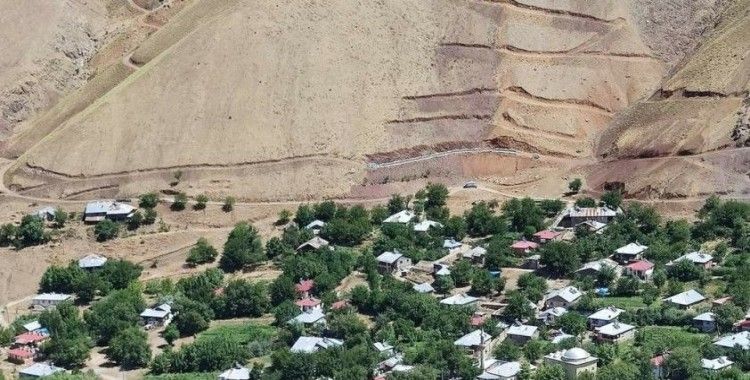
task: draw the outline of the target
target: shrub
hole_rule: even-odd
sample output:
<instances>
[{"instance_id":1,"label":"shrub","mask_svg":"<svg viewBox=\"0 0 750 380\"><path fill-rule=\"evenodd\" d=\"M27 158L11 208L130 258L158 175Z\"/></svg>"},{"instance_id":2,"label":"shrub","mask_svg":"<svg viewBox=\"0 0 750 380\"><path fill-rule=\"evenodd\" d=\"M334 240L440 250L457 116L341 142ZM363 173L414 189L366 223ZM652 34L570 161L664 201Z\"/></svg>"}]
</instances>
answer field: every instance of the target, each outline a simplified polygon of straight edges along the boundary
<instances>
[{"instance_id":1,"label":"shrub","mask_svg":"<svg viewBox=\"0 0 750 380\"><path fill-rule=\"evenodd\" d=\"M139 207L147 209L152 209L156 207L159 201L158 195L153 192L152 192L141 195L139 199Z\"/></svg>"},{"instance_id":2,"label":"shrub","mask_svg":"<svg viewBox=\"0 0 750 380\"><path fill-rule=\"evenodd\" d=\"M576 178L569 182L568 187L569 188L571 192L578 193L580 190L583 184L581 179L580 178Z\"/></svg>"},{"instance_id":3,"label":"shrub","mask_svg":"<svg viewBox=\"0 0 750 380\"><path fill-rule=\"evenodd\" d=\"M218 255L218 251L204 238L199 238L196 244L189 252L186 262L193 266L206 263L213 262Z\"/></svg>"},{"instance_id":4,"label":"shrub","mask_svg":"<svg viewBox=\"0 0 750 380\"><path fill-rule=\"evenodd\" d=\"M149 225L154 224L158 215L155 209L146 209L142 223L142 224Z\"/></svg>"},{"instance_id":5,"label":"shrub","mask_svg":"<svg viewBox=\"0 0 750 380\"><path fill-rule=\"evenodd\" d=\"M222 206L222 210L225 212L229 212L233 211L236 201L234 197L228 196L225 199L224 203Z\"/></svg>"},{"instance_id":6,"label":"shrub","mask_svg":"<svg viewBox=\"0 0 750 380\"><path fill-rule=\"evenodd\" d=\"M196 196L196 202L193 206L194 211L195 210L204 210L209 199L208 198L205 194L200 194Z\"/></svg>"},{"instance_id":7,"label":"shrub","mask_svg":"<svg viewBox=\"0 0 750 380\"><path fill-rule=\"evenodd\" d=\"M185 209L187 202L188 199L186 194L182 192L179 193L174 196L174 199L172 205L171 203L170 209L174 211L181 211Z\"/></svg>"},{"instance_id":8,"label":"shrub","mask_svg":"<svg viewBox=\"0 0 750 380\"><path fill-rule=\"evenodd\" d=\"M97 223L94 228L94 233L96 237L97 241L104 241L108 240L113 239L118 236L119 232L119 225L116 223L108 219L106 219Z\"/></svg>"}]
</instances>

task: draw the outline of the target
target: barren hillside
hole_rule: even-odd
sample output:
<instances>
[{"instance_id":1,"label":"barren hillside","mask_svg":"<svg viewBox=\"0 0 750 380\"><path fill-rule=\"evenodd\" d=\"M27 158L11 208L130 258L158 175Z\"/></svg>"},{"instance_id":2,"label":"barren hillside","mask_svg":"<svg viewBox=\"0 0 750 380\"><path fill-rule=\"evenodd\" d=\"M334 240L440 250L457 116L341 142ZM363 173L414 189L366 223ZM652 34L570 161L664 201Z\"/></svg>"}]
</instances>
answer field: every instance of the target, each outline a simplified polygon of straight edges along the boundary
<instances>
[{"instance_id":1,"label":"barren hillside","mask_svg":"<svg viewBox=\"0 0 750 380\"><path fill-rule=\"evenodd\" d=\"M630 195L701 195L681 172L688 169L703 179L727 172L704 162L699 171L683 162L667 169L650 167L642 179L633 175L631 158L702 153L734 145L736 115L746 91L748 68L743 58L747 52L747 1L637 1L481 0L318 1L196 0L143 15L148 32L119 63L106 66L81 89L26 125L7 141L6 155L21 156L3 180L10 186L31 194L55 197L138 194L145 188L164 188L181 172L180 190L258 200L387 195L425 177L455 182L478 177L501 186L540 186L543 178L561 178L583 166L590 175L591 188L600 189L606 181L627 181ZM718 190L733 193L747 191L746 160L733 162L737 176ZM694 107L694 93L709 96L711 105ZM602 166L594 163L603 156L608 161ZM153 9L158 3L136 4ZM114 51L109 43L100 49Z\"/></svg>"}]
</instances>

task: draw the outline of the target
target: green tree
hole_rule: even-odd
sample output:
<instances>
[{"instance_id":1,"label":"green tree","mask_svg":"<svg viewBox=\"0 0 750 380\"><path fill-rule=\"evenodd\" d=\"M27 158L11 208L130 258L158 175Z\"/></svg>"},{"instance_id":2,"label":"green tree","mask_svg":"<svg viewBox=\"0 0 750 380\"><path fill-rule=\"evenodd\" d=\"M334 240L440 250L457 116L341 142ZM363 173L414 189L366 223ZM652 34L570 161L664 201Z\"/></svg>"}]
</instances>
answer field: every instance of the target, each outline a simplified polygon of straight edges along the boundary
<instances>
[{"instance_id":1,"label":"green tree","mask_svg":"<svg viewBox=\"0 0 750 380\"><path fill-rule=\"evenodd\" d=\"M144 216L142 224L149 225L150 225L154 224L158 215L156 210L154 209L146 209L144 213Z\"/></svg>"},{"instance_id":2,"label":"green tree","mask_svg":"<svg viewBox=\"0 0 750 380\"><path fill-rule=\"evenodd\" d=\"M213 262L218 255L218 251L209 243L207 239L203 238L199 238L195 246L190 249L186 262L191 265L194 266L206 263Z\"/></svg>"},{"instance_id":3,"label":"green tree","mask_svg":"<svg viewBox=\"0 0 750 380\"><path fill-rule=\"evenodd\" d=\"M223 317L227 318L250 317L259 317L268 310L270 303L266 287L264 283L251 283L243 279L237 279L229 282L225 288L224 293L225 303L223 313Z\"/></svg>"},{"instance_id":4,"label":"green tree","mask_svg":"<svg viewBox=\"0 0 750 380\"><path fill-rule=\"evenodd\" d=\"M611 209L615 210L620 207L623 200L623 194L618 190L612 190L604 193L600 198L602 203Z\"/></svg>"},{"instance_id":5,"label":"green tree","mask_svg":"<svg viewBox=\"0 0 750 380\"><path fill-rule=\"evenodd\" d=\"M88 326L91 334L100 344L107 345L111 339L121 331L130 327L137 325L140 319L139 315L146 306L141 296L140 289L137 285L126 289L113 291L106 297L94 303L89 310L84 312L84 319Z\"/></svg>"},{"instance_id":6,"label":"green tree","mask_svg":"<svg viewBox=\"0 0 750 380\"><path fill-rule=\"evenodd\" d=\"M697 280L701 275L702 270L698 267L690 260L679 260L668 268L668 277L676 279L683 282L687 282Z\"/></svg>"},{"instance_id":7,"label":"green tree","mask_svg":"<svg viewBox=\"0 0 750 380\"><path fill-rule=\"evenodd\" d=\"M492 210L487 202L481 201L472 206L470 210L465 213L464 217L466 221L467 231L470 236L484 236L492 234L500 234L506 231L505 221L501 217L494 215L494 210Z\"/></svg>"},{"instance_id":8,"label":"green tree","mask_svg":"<svg viewBox=\"0 0 750 380\"><path fill-rule=\"evenodd\" d=\"M117 237L119 233L119 225L113 221L106 219L97 223L94 228L94 234L96 238L100 242L113 239Z\"/></svg>"},{"instance_id":9,"label":"green tree","mask_svg":"<svg viewBox=\"0 0 750 380\"><path fill-rule=\"evenodd\" d=\"M521 348L510 340L508 339L503 341L494 349L493 354L497 359L507 361L515 361L519 359L522 355Z\"/></svg>"},{"instance_id":10,"label":"green tree","mask_svg":"<svg viewBox=\"0 0 750 380\"><path fill-rule=\"evenodd\" d=\"M293 247L284 242L283 240L278 237L271 237L266 244L265 250L267 258L273 259L278 257L282 257L294 254L295 251Z\"/></svg>"},{"instance_id":11,"label":"green tree","mask_svg":"<svg viewBox=\"0 0 750 380\"><path fill-rule=\"evenodd\" d=\"M531 300L535 302L541 300L547 291L547 284L544 278L538 276L532 273L525 273L519 276L518 282L518 286L523 295Z\"/></svg>"},{"instance_id":12,"label":"green tree","mask_svg":"<svg viewBox=\"0 0 750 380\"><path fill-rule=\"evenodd\" d=\"M222 210L225 212L229 212L233 211L236 202L235 198L231 196L227 196L224 201L223 205L222 206Z\"/></svg>"},{"instance_id":13,"label":"green tree","mask_svg":"<svg viewBox=\"0 0 750 380\"><path fill-rule=\"evenodd\" d=\"M451 269L451 276L456 285L460 287L466 286L470 284L473 277L474 268L469 261L465 260L461 260L456 263Z\"/></svg>"},{"instance_id":14,"label":"green tree","mask_svg":"<svg viewBox=\"0 0 750 380\"><path fill-rule=\"evenodd\" d=\"M461 241L466 235L467 231L467 227L465 221L462 217L454 216L449 218L444 222L443 233L444 236L455 238L455 239Z\"/></svg>"},{"instance_id":15,"label":"green tree","mask_svg":"<svg viewBox=\"0 0 750 380\"><path fill-rule=\"evenodd\" d=\"M294 220L300 228L304 228L306 225L315 220L314 210L307 204L300 204L295 214Z\"/></svg>"},{"instance_id":16,"label":"green tree","mask_svg":"<svg viewBox=\"0 0 750 380\"><path fill-rule=\"evenodd\" d=\"M175 323L176 327L182 336L191 336L205 330L209 327L209 322L198 312L194 310L189 310L179 314L175 318Z\"/></svg>"},{"instance_id":17,"label":"green tree","mask_svg":"<svg viewBox=\"0 0 750 380\"><path fill-rule=\"evenodd\" d=\"M437 276L433 284L434 289L439 293L445 294L449 292L455 288L455 284L452 277L447 275L445 276Z\"/></svg>"},{"instance_id":18,"label":"green tree","mask_svg":"<svg viewBox=\"0 0 750 380\"><path fill-rule=\"evenodd\" d=\"M575 206L579 207L586 208L596 207L596 200L590 197L582 197L575 200Z\"/></svg>"},{"instance_id":19,"label":"green tree","mask_svg":"<svg viewBox=\"0 0 750 380\"><path fill-rule=\"evenodd\" d=\"M159 200L159 198L157 194L153 192L152 192L141 195L139 198L139 207L147 209L151 209L155 208L158 204Z\"/></svg>"},{"instance_id":20,"label":"green tree","mask_svg":"<svg viewBox=\"0 0 750 380\"><path fill-rule=\"evenodd\" d=\"M560 276L568 275L574 272L580 267L581 263L579 256L575 249L575 246L566 242L551 241L544 245L541 250L541 263L547 266L547 268L553 275Z\"/></svg>"},{"instance_id":21,"label":"green tree","mask_svg":"<svg viewBox=\"0 0 750 380\"><path fill-rule=\"evenodd\" d=\"M279 212L277 220L276 219L275 225L280 226L281 226L285 225L289 223L293 215L292 214L289 210L285 209L284 209Z\"/></svg>"},{"instance_id":22,"label":"green tree","mask_svg":"<svg viewBox=\"0 0 750 380\"><path fill-rule=\"evenodd\" d=\"M639 380L640 372L638 367L633 362L619 361L615 361L600 368L597 372L596 379L599 380Z\"/></svg>"},{"instance_id":23,"label":"green tree","mask_svg":"<svg viewBox=\"0 0 750 380\"><path fill-rule=\"evenodd\" d=\"M504 318L508 320L526 320L534 317L534 310L527 299L518 291L510 291L508 294L508 303L503 312Z\"/></svg>"},{"instance_id":24,"label":"green tree","mask_svg":"<svg viewBox=\"0 0 750 380\"><path fill-rule=\"evenodd\" d=\"M174 324L170 324L163 332L162 335L165 340L170 346L179 338L179 334L180 334L178 330Z\"/></svg>"},{"instance_id":25,"label":"green tree","mask_svg":"<svg viewBox=\"0 0 750 380\"><path fill-rule=\"evenodd\" d=\"M470 292L475 295L484 296L490 295L494 289L494 280L488 270L477 270L474 274L472 279L472 283Z\"/></svg>"},{"instance_id":26,"label":"green tree","mask_svg":"<svg viewBox=\"0 0 750 380\"><path fill-rule=\"evenodd\" d=\"M129 230L137 230L143 223L144 218L143 214L139 211L136 211L127 222L127 226Z\"/></svg>"},{"instance_id":27,"label":"green tree","mask_svg":"<svg viewBox=\"0 0 750 380\"><path fill-rule=\"evenodd\" d=\"M587 319L582 315L578 313L570 311L564 314L559 318L557 322L562 330L567 333L576 336L578 336L586 331L587 327Z\"/></svg>"},{"instance_id":28,"label":"green tree","mask_svg":"<svg viewBox=\"0 0 750 380\"><path fill-rule=\"evenodd\" d=\"M725 304L720 306L715 309L716 319L717 326L720 332L727 332L731 330L735 322L743 318L745 314L742 308L732 304Z\"/></svg>"},{"instance_id":29,"label":"green tree","mask_svg":"<svg viewBox=\"0 0 750 380\"><path fill-rule=\"evenodd\" d=\"M99 274L101 278L109 284L112 289L125 289L135 282L140 277L143 267L126 260L108 260L102 268Z\"/></svg>"},{"instance_id":30,"label":"green tree","mask_svg":"<svg viewBox=\"0 0 750 380\"><path fill-rule=\"evenodd\" d=\"M544 223L544 213L533 199L527 197L522 199L513 198L508 201L502 206L503 214L508 223L511 230L515 232L523 232L529 226L533 227L536 231L542 230Z\"/></svg>"},{"instance_id":31,"label":"green tree","mask_svg":"<svg viewBox=\"0 0 750 380\"><path fill-rule=\"evenodd\" d=\"M207 202L209 201L209 197L204 194L200 194L195 197L196 202L193 206L194 211L195 210L203 210L206 208Z\"/></svg>"},{"instance_id":32,"label":"green tree","mask_svg":"<svg viewBox=\"0 0 750 380\"><path fill-rule=\"evenodd\" d=\"M44 230L44 221L39 217L35 215L25 215L22 219L19 227L16 233L16 239L15 243L16 248L22 248L45 243L48 239Z\"/></svg>"},{"instance_id":33,"label":"green tree","mask_svg":"<svg viewBox=\"0 0 750 380\"><path fill-rule=\"evenodd\" d=\"M557 199L551 200L553 199L543 199L539 204L540 208L542 209L546 216L551 217L555 216L565 208L565 202L561 200Z\"/></svg>"},{"instance_id":34,"label":"green tree","mask_svg":"<svg viewBox=\"0 0 750 380\"><path fill-rule=\"evenodd\" d=\"M438 183L431 183L426 186L426 194L425 209L441 207L445 206L449 193L448 189L445 185Z\"/></svg>"},{"instance_id":35,"label":"green tree","mask_svg":"<svg viewBox=\"0 0 750 380\"><path fill-rule=\"evenodd\" d=\"M578 193L580 190L583 184L582 180L580 178L576 178L569 182L568 187L570 191L574 193Z\"/></svg>"},{"instance_id":36,"label":"green tree","mask_svg":"<svg viewBox=\"0 0 750 380\"><path fill-rule=\"evenodd\" d=\"M562 367L558 365L542 364L544 365L539 366L535 373L534 380L559 380L567 378Z\"/></svg>"},{"instance_id":37,"label":"green tree","mask_svg":"<svg viewBox=\"0 0 750 380\"><path fill-rule=\"evenodd\" d=\"M64 227L68 219L68 213L67 213L61 208L59 207L55 209L54 214L54 227L56 228L60 228Z\"/></svg>"},{"instance_id":38,"label":"green tree","mask_svg":"<svg viewBox=\"0 0 750 380\"><path fill-rule=\"evenodd\" d=\"M113 337L107 350L107 357L116 363L120 364L123 368L130 369L143 367L147 365L151 358L151 350L147 340L147 334L139 328L134 326L123 330Z\"/></svg>"},{"instance_id":39,"label":"green tree","mask_svg":"<svg viewBox=\"0 0 750 380\"><path fill-rule=\"evenodd\" d=\"M687 379L692 378L692 376L701 372L701 357L698 351L693 347L678 347L673 349L671 353L665 360L664 367L669 378L674 380L681 379Z\"/></svg>"},{"instance_id":40,"label":"green tree","mask_svg":"<svg viewBox=\"0 0 750 380\"><path fill-rule=\"evenodd\" d=\"M370 213L371 223L378 225L382 223L389 215L388 208L381 205L376 205L371 209Z\"/></svg>"},{"instance_id":41,"label":"green tree","mask_svg":"<svg viewBox=\"0 0 750 380\"><path fill-rule=\"evenodd\" d=\"M183 192L180 192L175 195L172 203L170 207L171 210L176 211L180 211L184 210L187 204L188 199L187 195Z\"/></svg>"},{"instance_id":42,"label":"green tree","mask_svg":"<svg viewBox=\"0 0 750 380\"><path fill-rule=\"evenodd\" d=\"M231 232L224 246L224 250L221 258L219 264L222 269L227 272L233 272L241 269L248 265L260 262L265 259L260 237L255 227L245 222L242 222L237 224Z\"/></svg>"}]
</instances>

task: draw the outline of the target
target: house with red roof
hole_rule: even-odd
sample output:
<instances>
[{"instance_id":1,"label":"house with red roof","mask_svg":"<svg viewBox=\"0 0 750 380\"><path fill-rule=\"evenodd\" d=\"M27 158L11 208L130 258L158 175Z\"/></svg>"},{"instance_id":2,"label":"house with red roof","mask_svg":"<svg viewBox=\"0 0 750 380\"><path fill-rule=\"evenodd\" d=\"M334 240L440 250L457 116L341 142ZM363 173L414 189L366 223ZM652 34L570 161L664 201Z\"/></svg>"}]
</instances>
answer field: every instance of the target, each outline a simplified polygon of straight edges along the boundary
<instances>
[{"instance_id":1,"label":"house with red roof","mask_svg":"<svg viewBox=\"0 0 750 380\"><path fill-rule=\"evenodd\" d=\"M655 264L647 260L638 260L630 263L625 266L625 273L629 275L633 276L641 280L645 281L651 278Z\"/></svg>"},{"instance_id":2,"label":"house with red roof","mask_svg":"<svg viewBox=\"0 0 750 380\"><path fill-rule=\"evenodd\" d=\"M533 240L541 245L550 241L557 241L561 240L562 233L554 230L547 229L538 232L533 235Z\"/></svg>"},{"instance_id":3,"label":"house with red roof","mask_svg":"<svg viewBox=\"0 0 750 380\"><path fill-rule=\"evenodd\" d=\"M34 331L32 332L26 332L16 336L14 341L14 345L21 346L33 346L35 347L49 338L49 335L41 332Z\"/></svg>"},{"instance_id":4,"label":"house with red roof","mask_svg":"<svg viewBox=\"0 0 750 380\"><path fill-rule=\"evenodd\" d=\"M38 354L38 350L34 348L26 346L22 346L11 349L7 353L9 361L19 364L26 364L32 361Z\"/></svg>"},{"instance_id":5,"label":"house with red roof","mask_svg":"<svg viewBox=\"0 0 750 380\"><path fill-rule=\"evenodd\" d=\"M535 242L523 239L516 241L511 245L511 249L513 249L517 254L521 255L525 255L538 248L539 244Z\"/></svg>"},{"instance_id":6,"label":"house with red roof","mask_svg":"<svg viewBox=\"0 0 750 380\"><path fill-rule=\"evenodd\" d=\"M319 299L312 297L307 297L309 298L304 298L297 301L296 300L295 304L300 307L301 312L311 312L316 309L322 309L321 301Z\"/></svg>"},{"instance_id":7,"label":"house with red roof","mask_svg":"<svg viewBox=\"0 0 750 380\"><path fill-rule=\"evenodd\" d=\"M302 280L298 283L295 285L295 289L298 294L299 294L301 298L308 298L310 295L310 291L313 289L314 285L314 281L310 279L311 280Z\"/></svg>"}]
</instances>

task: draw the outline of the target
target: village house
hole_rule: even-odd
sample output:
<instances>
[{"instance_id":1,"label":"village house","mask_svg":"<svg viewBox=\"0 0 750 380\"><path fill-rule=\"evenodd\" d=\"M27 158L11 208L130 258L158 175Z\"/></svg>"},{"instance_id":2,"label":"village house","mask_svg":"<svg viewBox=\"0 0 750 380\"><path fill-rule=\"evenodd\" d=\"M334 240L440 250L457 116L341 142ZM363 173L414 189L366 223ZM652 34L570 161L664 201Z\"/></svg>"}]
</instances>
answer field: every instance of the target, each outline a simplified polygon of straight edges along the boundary
<instances>
[{"instance_id":1,"label":"village house","mask_svg":"<svg viewBox=\"0 0 750 380\"><path fill-rule=\"evenodd\" d=\"M536 255L532 255L525 258L523 263L523 267L526 268L534 270L539 269L541 265L540 263L541 261L541 255L537 254Z\"/></svg>"},{"instance_id":2,"label":"village house","mask_svg":"<svg viewBox=\"0 0 750 380\"><path fill-rule=\"evenodd\" d=\"M19 379L36 379L51 376L55 374L65 372L64 368L57 367L49 363L35 363L19 371Z\"/></svg>"},{"instance_id":3,"label":"village house","mask_svg":"<svg viewBox=\"0 0 750 380\"><path fill-rule=\"evenodd\" d=\"M563 342L564 340L572 338L575 338L575 336L568 334L561 330L550 330L548 334L548 337L551 343L555 344L559 344Z\"/></svg>"},{"instance_id":4,"label":"village house","mask_svg":"<svg viewBox=\"0 0 750 380\"><path fill-rule=\"evenodd\" d=\"M113 201L107 201L101 200L87 203L84 212L84 222L89 223L96 223L106 219L117 221L127 220L132 217L136 210L136 208L130 205Z\"/></svg>"},{"instance_id":5,"label":"village house","mask_svg":"<svg viewBox=\"0 0 750 380\"><path fill-rule=\"evenodd\" d=\"M381 254L376 258L378 265L378 269L381 274L386 274L399 275L407 272L412 265L411 259L405 256L399 252L394 250L393 252L388 251Z\"/></svg>"},{"instance_id":6,"label":"village house","mask_svg":"<svg viewBox=\"0 0 750 380\"><path fill-rule=\"evenodd\" d=\"M396 223L405 224L409 223L416 218L416 214L410 210L403 210L386 218L382 223Z\"/></svg>"},{"instance_id":7,"label":"village house","mask_svg":"<svg viewBox=\"0 0 750 380\"><path fill-rule=\"evenodd\" d=\"M218 380L249 380L251 371L247 368L242 366L238 363L233 367L223 372L219 375Z\"/></svg>"},{"instance_id":8,"label":"village house","mask_svg":"<svg viewBox=\"0 0 750 380\"><path fill-rule=\"evenodd\" d=\"M582 265L575 273L579 276L587 276L595 278L601 273L604 268L613 268L618 276L620 274L621 268L618 263L612 260L607 258L602 259L588 262Z\"/></svg>"},{"instance_id":9,"label":"village house","mask_svg":"<svg viewBox=\"0 0 750 380\"><path fill-rule=\"evenodd\" d=\"M692 319L693 325L696 329L700 330L701 332L708 333L712 332L716 330L716 317L715 313L711 312L706 312L696 316Z\"/></svg>"},{"instance_id":10,"label":"village house","mask_svg":"<svg viewBox=\"0 0 750 380\"><path fill-rule=\"evenodd\" d=\"M487 250L481 246L477 246L463 253L462 256L465 259L469 260L473 263L478 264L483 264L484 260Z\"/></svg>"},{"instance_id":11,"label":"village house","mask_svg":"<svg viewBox=\"0 0 750 380\"><path fill-rule=\"evenodd\" d=\"M625 310L621 309L611 306L601 309L590 315L589 315L587 319L589 327L593 329L604 326L613 322L617 320L618 316L625 312Z\"/></svg>"},{"instance_id":12,"label":"village house","mask_svg":"<svg viewBox=\"0 0 750 380\"><path fill-rule=\"evenodd\" d=\"M636 329L635 326L615 321L595 329L598 341L610 343L619 343L634 338Z\"/></svg>"},{"instance_id":13,"label":"village house","mask_svg":"<svg viewBox=\"0 0 750 380\"><path fill-rule=\"evenodd\" d=\"M524 344L530 340L537 338L539 335L538 327L536 326L520 324L521 323L516 323L507 328L507 338L516 343L520 345Z\"/></svg>"},{"instance_id":14,"label":"village house","mask_svg":"<svg viewBox=\"0 0 750 380\"><path fill-rule=\"evenodd\" d=\"M21 364L28 363L39 357L41 344L49 339L49 332L45 329L41 328L33 331L28 331L16 336L14 339L10 349L7 354L10 361Z\"/></svg>"},{"instance_id":15,"label":"village house","mask_svg":"<svg viewBox=\"0 0 750 380\"><path fill-rule=\"evenodd\" d=\"M544 244L551 241L557 241L561 240L562 234L561 232L548 229L533 233L533 240L540 244Z\"/></svg>"},{"instance_id":16,"label":"village house","mask_svg":"<svg viewBox=\"0 0 750 380\"><path fill-rule=\"evenodd\" d=\"M485 371L476 378L480 380L516 380L521 370L521 363L517 361L513 361L507 362L498 360L490 359L485 361Z\"/></svg>"},{"instance_id":17,"label":"village house","mask_svg":"<svg viewBox=\"0 0 750 380\"><path fill-rule=\"evenodd\" d=\"M728 349L732 349L737 347L743 350L750 350L750 331L743 331L722 337L715 342L714 341L714 345Z\"/></svg>"},{"instance_id":18,"label":"village house","mask_svg":"<svg viewBox=\"0 0 750 380\"><path fill-rule=\"evenodd\" d=\"M325 326L327 323L325 315L321 307L314 307L307 310L308 311L303 311L298 315L291 319L288 323L291 324L299 324L307 326Z\"/></svg>"},{"instance_id":19,"label":"village house","mask_svg":"<svg viewBox=\"0 0 750 380\"><path fill-rule=\"evenodd\" d=\"M440 223L435 221L427 220L425 220L418 223L417 223L413 226L413 230L416 232L426 232L430 230L432 228L441 228L444 226Z\"/></svg>"},{"instance_id":20,"label":"village house","mask_svg":"<svg viewBox=\"0 0 750 380\"><path fill-rule=\"evenodd\" d=\"M161 326L167 326L171 321L173 317L171 306L165 303L152 308L148 308L143 311L140 315L142 323L146 326L156 327Z\"/></svg>"},{"instance_id":21,"label":"village house","mask_svg":"<svg viewBox=\"0 0 750 380\"><path fill-rule=\"evenodd\" d=\"M544 304L546 308L552 308L559 307L568 308L572 305L576 303L582 296L582 292L573 286L568 286L561 289L554 290L548 293L545 297Z\"/></svg>"},{"instance_id":22,"label":"village house","mask_svg":"<svg viewBox=\"0 0 750 380\"><path fill-rule=\"evenodd\" d=\"M536 319L547 325L554 325L557 319L569 311L563 307L552 307L537 314Z\"/></svg>"},{"instance_id":23,"label":"village house","mask_svg":"<svg viewBox=\"0 0 750 380\"><path fill-rule=\"evenodd\" d=\"M301 312L311 312L315 310L322 310L322 304L319 299L312 297L304 298L296 301L295 304L299 307Z\"/></svg>"},{"instance_id":24,"label":"village house","mask_svg":"<svg viewBox=\"0 0 750 380\"><path fill-rule=\"evenodd\" d=\"M304 228L311 231L314 235L318 235L323 228L324 228L326 224L324 221L318 220L317 219L307 224Z\"/></svg>"},{"instance_id":25,"label":"village house","mask_svg":"<svg viewBox=\"0 0 750 380\"><path fill-rule=\"evenodd\" d=\"M40 330L42 330L42 326L38 320L34 320L27 323L22 326L26 332L32 332Z\"/></svg>"},{"instance_id":26,"label":"village house","mask_svg":"<svg viewBox=\"0 0 750 380\"><path fill-rule=\"evenodd\" d=\"M647 281L652 277L655 265L651 262L647 260L637 260L630 263L625 266L625 273L638 279L642 281Z\"/></svg>"},{"instance_id":27,"label":"village house","mask_svg":"<svg viewBox=\"0 0 750 380\"><path fill-rule=\"evenodd\" d=\"M448 238L450 239L445 239L442 246L443 248L448 250L449 254L453 254L462 251L463 247L463 243L459 242L452 238Z\"/></svg>"},{"instance_id":28,"label":"village house","mask_svg":"<svg viewBox=\"0 0 750 380\"><path fill-rule=\"evenodd\" d=\"M596 373L597 368L598 358L592 356L586 351L581 348L576 347L567 350L563 350L551 353L544 357L544 362L550 365L558 365L562 367L565 373L566 379L573 380L579 377L582 373L587 372Z\"/></svg>"},{"instance_id":29,"label":"village house","mask_svg":"<svg viewBox=\"0 0 750 380\"><path fill-rule=\"evenodd\" d=\"M513 251L517 254L522 256L527 254L538 248L539 244L535 242L523 239L516 241L510 246Z\"/></svg>"},{"instance_id":30,"label":"village house","mask_svg":"<svg viewBox=\"0 0 750 380\"><path fill-rule=\"evenodd\" d=\"M394 347L388 343L386 342L375 342L373 345L376 350L381 357L390 357L394 355L395 354Z\"/></svg>"},{"instance_id":31,"label":"village house","mask_svg":"<svg viewBox=\"0 0 750 380\"><path fill-rule=\"evenodd\" d=\"M607 207L581 207L575 206L564 211L564 215L559 223L561 227L571 228L587 221L595 221L601 223L608 224L617 216L618 212Z\"/></svg>"},{"instance_id":32,"label":"village house","mask_svg":"<svg viewBox=\"0 0 750 380\"><path fill-rule=\"evenodd\" d=\"M39 308L44 309L54 307L63 302L68 301L72 301L73 297L71 295L54 293L43 293L34 297L32 300L31 306L35 308Z\"/></svg>"},{"instance_id":33,"label":"village house","mask_svg":"<svg viewBox=\"0 0 750 380\"><path fill-rule=\"evenodd\" d=\"M309 252L316 251L322 248L329 246L329 242L321 237L316 236L311 239L303 243L298 247L297 247L296 251L301 253L305 252Z\"/></svg>"},{"instance_id":34,"label":"village house","mask_svg":"<svg viewBox=\"0 0 750 380\"><path fill-rule=\"evenodd\" d=\"M709 372L716 372L724 370L729 368L735 363L729 360L726 356L722 356L715 359L704 359L706 358L701 359L701 367L705 370Z\"/></svg>"},{"instance_id":35,"label":"village house","mask_svg":"<svg viewBox=\"0 0 750 380\"><path fill-rule=\"evenodd\" d=\"M95 254L90 254L78 260L78 264L81 269L92 271L101 268L105 265L108 260L106 257Z\"/></svg>"},{"instance_id":36,"label":"village house","mask_svg":"<svg viewBox=\"0 0 750 380\"><path fill-rule=\"evenodd\" d=\"M332 338L317 337L301 336L295 342L291 348L291 352L304 353L312 353L317 351L323 349L342 346L344 342L340 340Z\"/></svg>"},{"instance_id":37,"label":"village house","mask_svg":"<svg viewBox=\"0 0 750 380\"><path fill-rule=\"evenodd\" d=\"M608 224L595 221L585 221L580 223L575 226L576 229L580 228L591 233L598 234L602 234L605 230Z\"/></svg>"},{"instance_id":38,"label":"village house","mask_svg":"<svg viewBox=\"0 0 750 380\"><path fill-rule=\"evenodd\" d=\"M683 309L686 309L701 303L705 300L705 297L696 291L692 289L687 291L680 293L664 299L664 301L669 303L676 307Z\"/></svg>"},{"instance_id":39,"label":"village house","mask_svg":"<svg viewBox=\"0 0 750 380\"><path fill-rule=\"evenodd\" d=\"M300 298L306 298L310 297L310 293L314 286L314 280L310 279L306 280L301 280L299 283L295 284L295 290L297 294L298 294Z\"/></svg>"},{"instance_id":40,"label":"village house","mask_svg":"<svg viewBox=\"0 0 750 380\"><path fill-rule=\"evenodd\" d=\"M425 294L432 293L436 290L430 285L432 284L425 282L424 283L416 284L412 287L416 292Z\"/></svg>"},{"instance_id":41,"label":"village house","mask_svg":"<svg viewBox=\"0 0 750 380\"><path fill-rule=\"evenodd\" d=\"M696 266L705 269L709 269L714 266L713 256L707 253L695 251L684 255L676 259L671 261L666 264L668 266L673 266L679 262L685 260L692 262Z\"/></svg>"},{"instance_id":42,"label":"village house","mask_svg":"<svg viewBox=\"0 0 750 380\"><path fill-rule=\"evenodd\" d=\"M449 306L465 307L472 308L476 308L478 303L479 299L475 297L469 296L465 294L458 294L445 298L439 302L442 304Z\"/></svg>"},{"instance_id":43,"label":"village house","mask_svg":"<svg viewBox=\"0 0 750 380\"><path fill-rule=\"evenodd\" d=\"M492 336L482 330L477 329L469 333L454 341L454 345L463 349L469 353L474 359L478 360L491 357L494 344Z\"/></svg>"},{"instance_id":44,"label":"village house","mask_svg":"<svg viewBox=\"0 0 750 380\"><path fill-rule=\"evenodd\" d=\"M634 242L626 245L615 250L613 257L613 259L617 261L622 264L627 264L634 261L641 260L644 253L648 248L647 246L639 244L638 242Z\"/></svg>"},{"instance_id":45,"label":"village house","mask_svg":"<svg viewBox=\"0 0 750 380\"><path fill-rule=\"evenodd\" d=\"M433 272L435 276L449 276L451 275L450 266L447 264L440 262L438 262L433 264Z\"/></svg>"}]
</instances>

